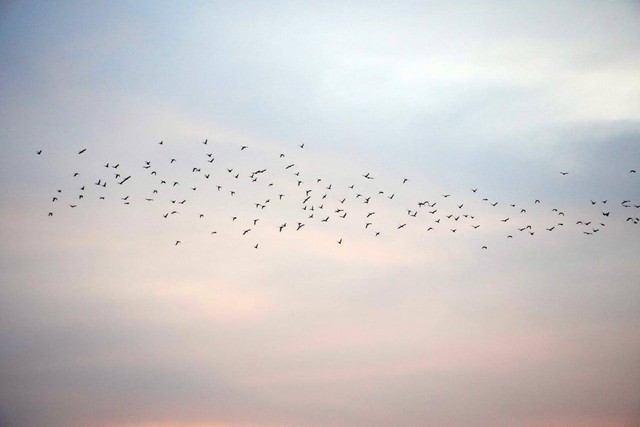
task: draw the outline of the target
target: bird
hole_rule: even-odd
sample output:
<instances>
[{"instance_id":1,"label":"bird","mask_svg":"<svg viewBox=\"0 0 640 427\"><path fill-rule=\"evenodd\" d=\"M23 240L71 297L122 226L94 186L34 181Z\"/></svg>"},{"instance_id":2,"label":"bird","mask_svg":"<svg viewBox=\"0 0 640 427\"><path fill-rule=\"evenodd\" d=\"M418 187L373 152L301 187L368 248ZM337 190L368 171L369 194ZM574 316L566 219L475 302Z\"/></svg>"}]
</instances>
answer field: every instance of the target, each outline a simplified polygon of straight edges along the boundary
<instances>
[{"instance_id":1,"label":"bird","mask_svg":"<svg viewBox=\"0 0 640 427\"><path fill-rule=\"evenodd\" d=\"M406 223L400 225L396 228L400 229L406 226Z\"/></svg>"},{"instance_id":2,"label":"bird","mask_svg":"<svg viewBox=\"0 0 640 427\"><path fill-rule=\"evenodd\" d=\"M87 149L85 148L81 150L78 152L79 155L84 153L84 151L85 153Z\"/></svg>"},{"instance_id":3,"label":"bird","mask_svg":"<svg viewBox=\"0 0 640 427\"><path fill-rule=\"evenodd\" d=\"M342 244L342 238L340 238L337 242L338 244Z\"/></svg>"},{"instance_id":4,"label":"bird","mask_svg":"<svg viewBox=\"0 0 640 427\"><path fill-rule=\"evenodd\" d=\"M564 176L564 175L568 175L570 173L568 172L560 172L560 174Z\"/></svg>"},{"instance_id":5,"label":"bird","mask_svg":"<svg viewBox=\"0 0 640 427\"><path fill-rule=\"evenodd\" d=\"M37 153L37 155L41 155L43 151L44 150L38 150Z\"/></svg>"},{"instance_id":6,"label":"bird","mask_svg":"<svg viewBox=\"0 0 640 427\"><path fill-rule=\"evenodd\" d=\"M257 244L254 246L252 246L256 249L258 249L259 243L255 243Z\"/></svg>"},{"instance_id":7,"label":"bird","mask_svg":"<svg viewBox=\"0 0 640 427\"><path fill-rule=\"evenodd\" d=\"M128 176L121 181L117 183L121 185L125 182L131 178L131 175Z\"/></svg>"},{"instance_id":8,"label":"bird","mask_svg":"<svg viewBox=\"0 0 640 427\"><path fill-rule=\"evenodd\" d=\"M304 143L300 145L300 148L303 149L305 144Z\"/></svg>"},{"instance_id":9,"label":"bird","mask_svg":"<svg viewBox=\"0 0 640 427\"><path fill-rule=\"evenodd\" d=\"M248 146L242 146L240 150L242 151L248 148Z\"/></svg>"},{"instance_id":10,"label":"bird","mask_svg":"<svg viewBox=\"0 0 640 427\"><path fill-rule=\"evenodd\" d=\"M482 246L481 249L485 249L485 250L489 248L486 246Z\"/></svg>"},{"instance_id":11,"label":"bird","mask_svg":"<svg viewBox=\"0 0 640 427\"><path fill-rule=\"evenodd\" d=\"M405 184L408 180L407 178L403 178L403 182L401 183Z\"/></svg>"},{"instance_id":12,"label":"bird","mask_svg":"<svg viewBox=\"0 0 640 427\"><path fill-rule=\"evenodd\" d=\"M182 242L178 240L176 241L174 246L178 246L177 245L182 243Z\"/></svg>"},{"instance_id":13,"label":"bird","mask_svg":"<svg viewBox=\"0 0 640 427\"><path fill-rule=\"evenodd\" d=\"M244 230L242 234L243 236L247 234L247 233L251 231L251 229L246 229L248 230Z\"/></svg>"},{"instance_id":14,"label":"bird","mask_svg":"<svg viewBox=\"0 0 640 427\"><path fill-rule=\"evenodd\" d=\"M300 230L305 224L298 222L298 225L296 231Z\"/></svg>"}]
</instances>

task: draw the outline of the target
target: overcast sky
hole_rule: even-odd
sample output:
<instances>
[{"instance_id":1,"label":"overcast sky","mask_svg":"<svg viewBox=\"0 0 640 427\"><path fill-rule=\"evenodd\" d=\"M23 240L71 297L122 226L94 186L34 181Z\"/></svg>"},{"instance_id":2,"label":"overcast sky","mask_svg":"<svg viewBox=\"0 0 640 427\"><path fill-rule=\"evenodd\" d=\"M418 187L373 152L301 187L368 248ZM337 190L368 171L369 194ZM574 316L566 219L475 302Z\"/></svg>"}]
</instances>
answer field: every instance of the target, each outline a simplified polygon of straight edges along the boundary
<instances>
[{"instance_id":1,"label":"overcast sky","mask_svg":"<svg viewBox=\"0 0 640 427\"><path fill-rule=\"evenodd\" d=\"M176 2L8 2L0 4L0 422L8 426L170 427L381 426L631 426L640 424L640 225L626 219L640 215L640 149L640 6L634 1ZM349 216L322 223L299 208L302 190L311 189L315 207L328 191L327 208L344 197ZM159 174L182 184L151 194L159 181L142 168L147 160ZM437 202L441 223L417 202ZM577 220L591 221L600 231L587 236ZM189 199L168 219L161 216L176 206L170 199ZM248 173L266 167L258 183L250 183ZM133 178L121 186L113 178L118 171ZM474 215L453 223L446 212ZM355 198L354 192L373 197L370 206ZM516 229L529 224L536 230L533 236ZM94 186L96 179L109 180L108 188ZM266 210L253 205L271 199ZM212 173L209 181L194 166ZM242 173L237 180L226 168ZM420 210L414 219L405 210Z\"/></svg>"}]
</instances>

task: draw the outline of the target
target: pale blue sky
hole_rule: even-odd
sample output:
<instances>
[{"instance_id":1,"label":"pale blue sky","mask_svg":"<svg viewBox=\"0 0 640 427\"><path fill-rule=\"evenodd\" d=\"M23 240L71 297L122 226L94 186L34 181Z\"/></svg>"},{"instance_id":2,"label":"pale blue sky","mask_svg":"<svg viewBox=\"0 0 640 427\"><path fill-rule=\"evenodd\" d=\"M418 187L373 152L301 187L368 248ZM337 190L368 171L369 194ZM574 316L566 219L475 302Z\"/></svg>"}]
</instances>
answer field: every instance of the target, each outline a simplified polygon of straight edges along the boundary
<instances>
[{"instance_id":1,"label":"pale blue sky","mask_svg":"<svg viewBox=\"0 0 640 427\"><path fill-rule=\"evenodd\" d=\"M640 206L640 163L640 10L636 2L370 2L7 2L0 6L0 217L2 221L0 270L0 424L14 426L424 426L629 426L637 422L640 408L640 266L640 229L624 220L634 209L619 206L625 198ZM349 218L290 230L304 215L293 196L298 189L277 156L284 151L316 195L330 182L337 198L348 197ZM424 210L402 233L395 229L422 200L436 201L443 214L462 202L482 225L475 234L467 222L456 235L446 228L425 232L432 219ZM262 167L288 199L257 214L252 203L277 196L275 190L234 179L224 168L247 172ZM376 239L362 224L369 207L353 201L347 185L354 183L363 194L396 193L394 201L374 197ZM153 204L142 200L157 184L141 167L145 159L183 185L162 191ZM135 175L126 188L114 183L100 194L92 182L112 177L107 162ZM612 211L605 227L591 239L574 223L579 219L600 223L604 208ZM210 183L190 170L214 152L216 160ZM178 218L163 219L170 198L190 198ZM566 211L566 228L553 233L543 230L558 220L553 207ZM506 235L531 222L537 235L506 240ZM90 187L77 209L70 209L82 184ZM245 239L240 233L258 214L262 220ZM216 191L212 183L238 191L236 199ZM509 203L529 211L518 218ZM287 221L290 229L278 234L277 225ZM494 210L481 197L501 202ZM363 183L367 170L377 179ZM62 188L59 204L50 200Z\"/></svg>"}]
</instances>

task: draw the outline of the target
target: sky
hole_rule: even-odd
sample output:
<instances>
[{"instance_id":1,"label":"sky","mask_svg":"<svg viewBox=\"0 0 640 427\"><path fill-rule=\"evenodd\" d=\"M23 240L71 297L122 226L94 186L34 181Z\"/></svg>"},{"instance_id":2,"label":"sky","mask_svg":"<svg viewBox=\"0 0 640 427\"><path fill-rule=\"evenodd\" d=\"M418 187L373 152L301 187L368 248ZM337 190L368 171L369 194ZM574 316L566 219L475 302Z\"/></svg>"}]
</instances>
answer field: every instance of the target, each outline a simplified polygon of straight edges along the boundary
<instances>
[{"instance_id":1,"label":"sky","mask_svg":"<svg viewBox=\"0 0 640 427\"><path fill-rule=\"evenodd\" d=\"M631 426L640 424L640 225L633 224L640 212L640 159L640 5L632 1L288 2L7 1L0 6L0 425L6 426L173 427L388 426ZM308 189L315 211L300 209ZM330 208L343 208L349 215L342 220ZM120 186L114 173L133 177ZM250 172L267 169L251 183Z\"/></svg>"}]
</instances>

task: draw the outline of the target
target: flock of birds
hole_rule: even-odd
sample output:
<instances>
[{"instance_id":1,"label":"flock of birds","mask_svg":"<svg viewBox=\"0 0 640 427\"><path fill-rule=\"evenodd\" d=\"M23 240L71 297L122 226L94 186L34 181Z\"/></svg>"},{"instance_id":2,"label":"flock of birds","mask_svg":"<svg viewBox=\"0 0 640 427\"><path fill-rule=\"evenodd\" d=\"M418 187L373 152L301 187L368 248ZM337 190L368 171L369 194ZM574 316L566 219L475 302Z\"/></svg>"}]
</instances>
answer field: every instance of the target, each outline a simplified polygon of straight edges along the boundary
<instances>
[{"instance_id":1,"label":"flock of birds","mask_svg":"<svg viewBox=\"0 0 640 427\"><path fill-rule=\"evenodd\" d=\"M204 148L198 164L189 166L190 172L187 184L185 174L172 174L164 170L180 163L180 158L165 157L163 168L157 168L157 162L146 160L140 164L138 172L147 173L154 183L141 202L159 204L163 207L162 217L167 220L181 213L187 212L193 195L203 186L210 186L219 193L232 198L236 196L236 190L216 177L223 173L233 182L244 181L267 190L268 198L253 201L254 215L232 215L229 223L243 223L238 232L239 236L251 236L253 230L261 226L261 213L285 199L295 199L299 215L293 223L286 221L271 225L279 234L291 230L300 232L313 223L325 224L346 219L350 213L361 221L362 229L376 237L384 233L402 230L419 216L428 218L419 225L425 233L443 229L448 233L456 233L464 229L472 231L481 228L481 223L465 200L453 201L452 194L442 194L431 200L419 200L404 208L404 217L393 226L380 229L376 224L379 203L401 203L393 192L370 189L376 177L370 172L362 173L357 181L340 190L322 178L312 178L304 174L283 152L277 156L278 168L290 180L288 187L280 182L272 182L267 167L243 172L230 165L218 167L214 153L209 152L209 140L199 142ZM505 225L505 238L512 239L517 235L533 236L537 233L549 233L568 226L577 227L584 236L592 236L602 231L612 217L612 204L629 210L623 215L627 224L640 225L640 202L599 200L590 200L597 218L570 220L562 209L543 207L541 200L535 198L529 206L506 203L509 214L496 220ZM60 207L62 196L68 197L65 208L74 209L80 207L87 198L97 196L100 201L114 196L105 189L116 188L121 202L126 205L138 200L130 195L127 187L139 177L133 172L123 172L120 163L104 162L102 170L88 181L84 181L80 172L73 172L72 177L80 181L70 196L60 188L50 198L53 207ZM543 229L526 220L527 212L533 207L546 209L554 218ZM471 194L480 202L491 208L498 206L498 202L478 194L478 188L470 188ZM404 186L411 181L407 178L400 178L397 185ZM77 152L77 156L85 156L88 150L84 148ZM243 154L250 148L243 144L238 151ZM193 217L203 219L206 213L197 212ZM253 241L251 245L256 249L260 249L260 242ZM157 143L159 151L166 145L163 140ZM184 244L180 238L171 243L177 246ZM58 211L52 208L47 215L51 218ZM88 187L95 187L102 192L90 192ZM342 246L344 240L341 236L335 243ZM487 250L489 246L482 243L480 250ZM304 150L304 143L297 146L297 150ZM567 176L570 172L562 171L558 175ZM43 156L43 150L38 150L36 155ZM637 174L633 168L628 174ZM181 197L174 196L182 190ZM211 234L219 233L215 229Z\"/></svg>"}]
</instances>

